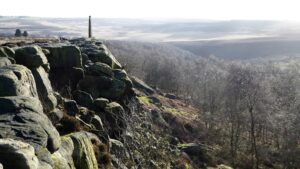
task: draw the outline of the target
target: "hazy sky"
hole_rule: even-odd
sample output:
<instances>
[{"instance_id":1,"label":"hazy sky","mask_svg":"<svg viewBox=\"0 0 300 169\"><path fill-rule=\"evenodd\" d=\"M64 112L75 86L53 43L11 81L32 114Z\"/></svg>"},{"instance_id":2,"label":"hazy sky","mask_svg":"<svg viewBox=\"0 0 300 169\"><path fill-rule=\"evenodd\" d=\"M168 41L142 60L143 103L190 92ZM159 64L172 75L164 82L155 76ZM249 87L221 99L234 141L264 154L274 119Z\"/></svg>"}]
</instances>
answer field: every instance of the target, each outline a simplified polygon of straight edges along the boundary
<instances>
[{"instance_id":1,"label":"hazy sky","mask_svg":"<svg viewBox=\"0 0 300 169\"><path fill-rule=\"evenodd\" d=\"M0 15L32 16L55 17L85 17L88 15L92 15L93 17L134 18L188 18L226 20L231 19L245 19L278 20L300 20L300 1L294 0L3 0L1 3L1 8Z\"/></svg>"}]
</instances>

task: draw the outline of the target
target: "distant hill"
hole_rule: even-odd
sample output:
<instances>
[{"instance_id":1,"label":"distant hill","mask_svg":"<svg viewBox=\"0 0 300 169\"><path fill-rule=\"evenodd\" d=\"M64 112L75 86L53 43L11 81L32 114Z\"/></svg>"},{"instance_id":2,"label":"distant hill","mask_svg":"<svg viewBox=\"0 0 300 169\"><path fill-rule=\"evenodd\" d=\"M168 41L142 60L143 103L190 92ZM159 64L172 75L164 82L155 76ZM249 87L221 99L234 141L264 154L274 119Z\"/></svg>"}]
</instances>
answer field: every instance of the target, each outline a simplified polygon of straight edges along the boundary
<instances>
[{"instance_id":1,"label":"distant hill","mask_svg":"<svg viewBox=\"0 0 300 169\"><path fill-rule=\"evenodd\" d=\"M196 55L200 55L204 57L209 57L207 56L213 55L219 58L225 59L244 60L263 59L272 60L281 59L286 57L290 57L295 58L300 57L300 40L288 39L282 39L284 38L279 39L257 38L258 39L247 40L243 40L225 41L227 40L219 41L198 41L176 42L168 43L175 46L193 53Z\"/></svg>"}]
</instances>

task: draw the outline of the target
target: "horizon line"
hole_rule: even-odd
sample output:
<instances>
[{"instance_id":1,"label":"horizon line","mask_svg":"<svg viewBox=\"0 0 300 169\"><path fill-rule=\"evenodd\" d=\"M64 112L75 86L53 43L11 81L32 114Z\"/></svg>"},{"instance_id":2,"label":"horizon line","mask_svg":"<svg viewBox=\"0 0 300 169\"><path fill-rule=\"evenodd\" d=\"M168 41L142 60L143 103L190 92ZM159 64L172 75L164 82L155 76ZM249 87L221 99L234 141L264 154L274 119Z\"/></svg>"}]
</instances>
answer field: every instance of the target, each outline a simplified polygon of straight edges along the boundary
<instances>
[{"instance_id":1,"label":"horizon line","mask_svg":"<svg viewBox=\"0 0 300 169\"><path fill-rule=\"evenodd\" d=\"M23 18L21 17L28 18L36 18L55 19L84 19L89 17L90 16L95 19L118 19L137 20L152 20L177 21L175 20L182 21L186 20L195 21L269 21L296 22L300 22L300 20L284 19L236 19L222 19L202 18L186 18L166 17L102 17L90 15L85 16L87 17L81 16L76 16L72 17L68 16L59 16L61 17L55 16L43 16L23 15L0 15L0 19L2 17L16 17Z\"/></svg>"}]
</instances>

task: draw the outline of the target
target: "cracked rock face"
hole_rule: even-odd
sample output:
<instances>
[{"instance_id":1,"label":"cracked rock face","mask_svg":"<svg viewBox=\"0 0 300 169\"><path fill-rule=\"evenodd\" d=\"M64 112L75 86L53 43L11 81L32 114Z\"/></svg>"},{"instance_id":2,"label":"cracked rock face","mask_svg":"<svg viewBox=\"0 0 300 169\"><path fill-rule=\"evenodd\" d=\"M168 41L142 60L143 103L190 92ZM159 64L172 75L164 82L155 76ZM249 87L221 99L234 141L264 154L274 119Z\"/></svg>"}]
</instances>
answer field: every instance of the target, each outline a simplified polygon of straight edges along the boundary
<instances>
[{"instance_id":1,"label":"cracked rock face","mask_svg":"<svg viewBox=\"0 0 300 169\"><path fill-rule=\"evenodd\" d=\"M48 73L45 71L43 67L40 67L36 68L31 70L31 71L35 79L37 89L39 97L43 105L44 111L48 113L49 112L53 110L57 105L57 100L55 96L54 97L54 92L52 88L51 83L48 77Z\"/></svg>"}]
</instances>

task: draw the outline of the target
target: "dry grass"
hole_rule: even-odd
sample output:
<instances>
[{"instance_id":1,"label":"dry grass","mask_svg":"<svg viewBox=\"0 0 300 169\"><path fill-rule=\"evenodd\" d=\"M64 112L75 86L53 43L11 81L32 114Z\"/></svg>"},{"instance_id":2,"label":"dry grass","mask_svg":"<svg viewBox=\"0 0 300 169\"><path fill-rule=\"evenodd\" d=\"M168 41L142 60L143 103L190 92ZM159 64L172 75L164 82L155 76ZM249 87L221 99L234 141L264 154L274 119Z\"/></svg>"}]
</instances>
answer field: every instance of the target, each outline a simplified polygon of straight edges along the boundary
<instances>
[{"instance_id":1,"label":"dry grass","mask_svg":"<svg viewBox=\"0 0 300 169\"><path fill-rule=\"evenodd\" d=\"M138 97L140 103L147 109L158 109L162 111L162 112L166 112L170 113L179 118L182 119L187 122L191 122L196 119L199 115L199 110L191 105L184 102L183 100L179 99L170 99L161 95L156 94L152 96L155 97L159 100L160 104L154 104L151 99L147 96L143 95Z\"/></svg>"}]
</instances>

